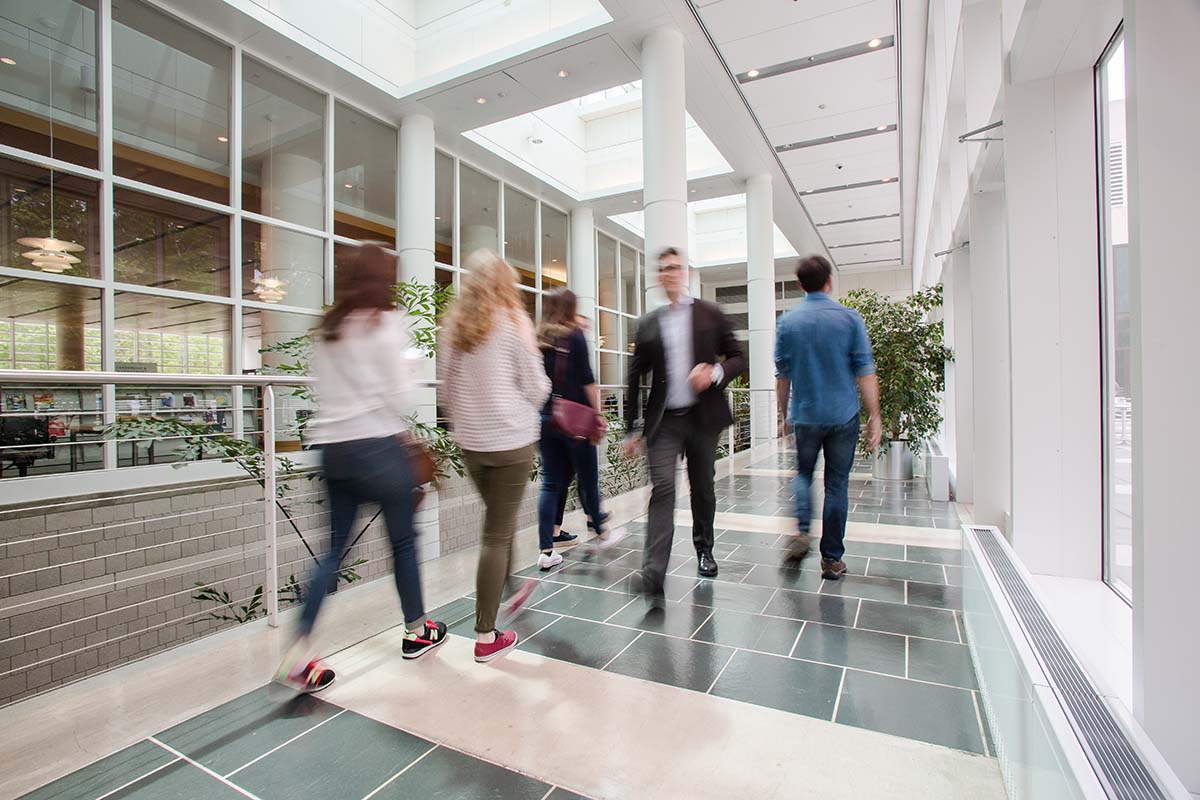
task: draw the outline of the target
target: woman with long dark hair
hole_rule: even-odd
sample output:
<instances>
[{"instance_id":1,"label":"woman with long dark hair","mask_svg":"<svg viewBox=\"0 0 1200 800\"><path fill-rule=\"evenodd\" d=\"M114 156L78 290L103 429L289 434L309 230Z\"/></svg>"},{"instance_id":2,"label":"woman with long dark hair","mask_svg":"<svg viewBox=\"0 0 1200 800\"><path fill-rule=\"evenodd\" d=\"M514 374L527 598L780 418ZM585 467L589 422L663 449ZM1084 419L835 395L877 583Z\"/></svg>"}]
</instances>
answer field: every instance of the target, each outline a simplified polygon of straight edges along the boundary
<instances>
[{"instance_id":1,"label":"woman with long dark hair","mask_svg":"<svg viewBox=\"0 0 1200 800\"><path fill-rule=\"evenodd\" d=\"M322 469L329 499L331 542L308 589L295 643L280 666L276 679L300 691L317 691L333 682L334 672L313 658L311 636L320 608L340 569L359 508L367 502L380 505L393 552L394 574L405 622L402 657L417 658L445 641L446 625L426 619L415 548L413 484L405 448L397 437L407 430L413 409L409 401L417 355L410 329L411 319L395 305L393 289L397 274L396 259L377 246L363 246L350 263L342 267L347 290L325 314L316 332L312 363L318 410L310 429L313 443L320 446Z\"/></svg>"},{"instance_id":2,"label":"woman with long dark hair","mask_svg":"<svg viewBox=\"0 0 1200 800\"><path fill-rule=\"evenodd\" d=\"M575 439L558 430L552 418L553 404L559 400L590 406L595 412L599 436L603 435L606 425L601 407L598 387L590 363L587 341L578 319L576 294L562 287L544 297L543 315L538 337L543 356L543 367L552 384L551 396L542 410L540 446L542 473L542 485L538 506L540 551L537 565L544 571L562 563L563 557L554 551L555 522L561 519L557 511L568 489L571 473L575 474L581 503L597 535L597 543L604 547L610 546L624 536L623 528L610 532L605 529L606 516L601 514L596 440Z\"/></svg>"}]
</instances>

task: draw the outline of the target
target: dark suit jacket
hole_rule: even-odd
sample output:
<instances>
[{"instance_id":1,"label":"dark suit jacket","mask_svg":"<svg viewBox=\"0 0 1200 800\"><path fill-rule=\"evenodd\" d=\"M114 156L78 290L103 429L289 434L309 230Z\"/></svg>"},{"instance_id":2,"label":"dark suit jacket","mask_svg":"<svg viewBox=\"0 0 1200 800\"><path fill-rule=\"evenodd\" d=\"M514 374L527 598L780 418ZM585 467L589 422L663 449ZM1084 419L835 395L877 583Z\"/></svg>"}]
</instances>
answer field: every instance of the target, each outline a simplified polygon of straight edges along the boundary
<instances>
[{"instance_id":1,"label":"dark suit jacket","mask_svg":"<svg viewBox=\"0 0 1200 800\"><path fill-rule=\"evenodd\" d=\"M711 432L722 430L734 421L723 391L728 384L747 370L747 360L727 318L715 303L695 299L692 311L693 337L693 357L695 363L723 363L723 381L699 393L695 412L698 425ZM664 414L667 394L667 371L659 320L662 309L658 309L642 317L637 328L635 349L629 366L625 412L626 431L630 433L636 432L641 403L640 381L645 374L651 374L650 391L644 414L644 436L648 443L654 439Z\"/></svg>"}]
</instances>

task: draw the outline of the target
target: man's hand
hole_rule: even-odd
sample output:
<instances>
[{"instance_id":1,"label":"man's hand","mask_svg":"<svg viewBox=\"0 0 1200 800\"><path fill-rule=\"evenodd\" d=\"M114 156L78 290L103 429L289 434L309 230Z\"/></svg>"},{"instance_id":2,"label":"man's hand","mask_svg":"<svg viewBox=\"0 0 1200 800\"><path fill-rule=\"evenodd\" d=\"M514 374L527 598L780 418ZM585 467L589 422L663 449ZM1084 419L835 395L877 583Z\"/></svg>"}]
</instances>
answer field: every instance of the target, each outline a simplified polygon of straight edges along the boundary
<instances>
[{"instance_id":1,"label":"man's hand","mask_svg":"<svg viewBox=\"0 0 1200 800\"><path fill-rule=\"evenodd\" d=\"M878 416L871 416L868 420L866 434L866 439L869 449L873 451L880 446L882 436L881 421Z\"/></svg>"},{"instance_id":2,"label":"man's hand","mask_svg":"<svg viewBox=\"0 0 1200 800\"><path fill-rule=\"evenodd\" d=\"M689 383L694 391L699 393L708 389L713 385L713 364L701 363L693 367L688 377Z\"/></svg>"},{"instance_id":3,"label":"man's hand","mask_svg":"<svg viewBox=\"0 0 1200 800\"><path fill-rule=\"evenodd\" d=\"M631 458L637 455L642 441L641 436L636 434L625 438L623 445L623 451L626 457Z\"/></svg>"},{"instance_id":4,"label":"man's hand","mask_svg":"<svg viewBox=\"0 0 1200 800\"><path fill-rule=\"evenodd\" d=\"M793 433L793 426L789 422L785 421L779 427L779 438L785 438Z\"/></svg>"}]
</instances>

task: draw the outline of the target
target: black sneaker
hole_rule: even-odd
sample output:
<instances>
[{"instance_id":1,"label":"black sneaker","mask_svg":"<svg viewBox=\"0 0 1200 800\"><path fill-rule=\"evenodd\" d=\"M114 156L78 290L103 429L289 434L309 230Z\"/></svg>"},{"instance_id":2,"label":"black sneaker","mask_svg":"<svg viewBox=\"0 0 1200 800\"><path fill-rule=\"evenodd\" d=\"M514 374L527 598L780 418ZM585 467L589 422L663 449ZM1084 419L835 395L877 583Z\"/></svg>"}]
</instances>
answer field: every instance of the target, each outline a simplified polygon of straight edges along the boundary
<instances>
[{"instance_id":1,"label":"black sneaker","mask_svg":"<svg viewBox=\"0 0 1200 800\"><path fill-rule=\"evenodd\" d=\"M589 517L587 524L588 530L603 530L610 517L609 512L601 512L599 516L600 517L598 527Z\"/></svg>"},{"instance_id":2,"label":"black sneaker","mask_svg":"<svg viewBox=\"0 0 1200 800\"><path fill-rule=\"evenodd\" d=\"M404 659L413 659L417 658L441 644L445 641L447 627L444 623L426 620L423 632L406 631L402 647L402 654Z\"/></svg>"},{"instance_id":3,"label":"black sneaker","mask_svg":"<svg viewBox=\"0 0 1200 800\"><path fill-rule=\"evenodd\" d=\"M578 537L575 535L560 529L560 532L556 535L554 535L552 541L554 545L571 543L576 541Z\"/></svg>"}]
</instances>

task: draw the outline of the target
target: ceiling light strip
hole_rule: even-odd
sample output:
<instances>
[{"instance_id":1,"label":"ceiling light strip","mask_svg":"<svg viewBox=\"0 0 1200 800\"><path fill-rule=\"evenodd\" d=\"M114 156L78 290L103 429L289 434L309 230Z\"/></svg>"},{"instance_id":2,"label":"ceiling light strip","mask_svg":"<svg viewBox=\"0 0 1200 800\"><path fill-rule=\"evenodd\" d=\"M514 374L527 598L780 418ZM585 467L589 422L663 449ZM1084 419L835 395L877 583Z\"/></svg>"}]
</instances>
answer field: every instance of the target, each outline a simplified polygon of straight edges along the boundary
<instances>
[{"instance_id":1,"label":"ceiling light strip","mask_svg":"<svg viewBox=\"0 0 1200 800\"><path fill-rule=\"evenodd\" d=\"M898 182L898 178L893 177L882 179L856 183L805 190L800 194L804 196L868 188L883 186Z\"/></svg>"},{"instance_id":2,"label":"ceiling light strip","mask_svg":"<svg viewBox=\"0 0 1200 800\"><path fill-rule=\"evenodd\" d=\"M881 240L835 245L827 245L831 249L844 248L887 244L900 243L902 239L896 238L895 239Z\"/></svg>"},{"instance_id":3,"label":"ceiling light strip","mask_svg":"<svg viewBox=\"0 0 1200 800\"><path fill-rule=\"evenodd\" d=\"M837 220L816 224L816 227L822 227L846 224L871 221L897 218L901 217L899 213L884 214L854 218Z\"/></svg>"},{"instance_id":4,"label":"ceiling light strip","mask_svg":"<svg viewBox=\"0 0 1200 800\"><path fill-rule=\"evenodd\" d=\"M759 67L736 75L736 80L741 84L762 80L784 74L819 66L871 53L893 47L895 43L895 36L889 35L821 53L768 66ZM879 43L873 46L874 41Z\"/></svg>"},{"instance_id":5,"label":"ceiling light strip","mask_svg":"<svg viewBox=\"0 0 1200 800\"><path fill-rule=\"evenodd\" d=\"M898 126L894 124L881 126L808 140L779 145L775 147L776 152L781 153L811 147L831 144L898 131Z\"/></svg>"},{"instance_id":6,"label":"ceiling light strip","mask_svg":"<svg viewBox=\"0 0 1200 800\"><path fill-rule=\"evenodd\" d=\"M901 259L899 258L890 258L888 259L882 259L839 263L838 267L845 267L865 265L885 263L894 263L899 266Z\"/></svg>"}]
</instances>

